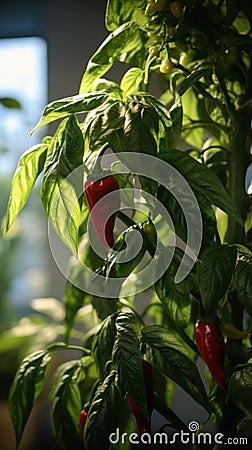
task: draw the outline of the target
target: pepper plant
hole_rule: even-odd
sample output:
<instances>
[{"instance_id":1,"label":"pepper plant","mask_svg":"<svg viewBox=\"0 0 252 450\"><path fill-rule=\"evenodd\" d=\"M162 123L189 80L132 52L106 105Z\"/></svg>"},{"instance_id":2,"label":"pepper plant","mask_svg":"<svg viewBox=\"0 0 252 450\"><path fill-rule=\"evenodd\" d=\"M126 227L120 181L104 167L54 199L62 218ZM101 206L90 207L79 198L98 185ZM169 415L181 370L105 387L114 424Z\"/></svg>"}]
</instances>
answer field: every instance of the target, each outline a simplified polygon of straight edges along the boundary
<instances>
[{"instance_id":1,"label":"pepper plant","mask_svg":"<svg viewBox=\"0 0 252 450\"><path fill-rule=\"evenodd\" d=\"M36 129L61 118L54 136L45 137L42 143L28 150L20 159L13 179L5 226L6 232L26 201L37 177L43 171L41 199L52 226L73 255L64 297L65 315L65 338L27 356L18 370L9 395L9 406L18 444L35 401L41 391L54 353L63 349L78 349L80 357L60 365L52 375L50 396L55 434L60 449L84 447L88 450L131 447L129 441L112 443L110 437L119 427L121 434L137 430L147 441L153 432L151 418L154 409L164 416L169 430L193 431L173 409L174 384L178 385L205 410L206 422L216 423L216 430L228 437L248 436L252 421L252 373L250 331L252 310L252 210L246 175L251 162L252 30L252 8L249 0L135 0L108 0L105 18L108 36L88 62L77 95L54 101L45 107ZM166 268L155 274L147 288L137 275L154 260L158 247L162 253L168 245L162 232L168 221L174 249L170 258L157 261ZM106 79L106 74L118 61L126 67L120 83ZM86 312L85 328L76 344L76 320L81 321L83 308ZM132 258L121 260L136 245L135 232L141 239L141 247ZM91 270L87 290L82 277L83 264ZM103 248L102 256L92 248L92 237L96 237ZM186 274L177 276L186 256L191 265ZM192 197L200 215L189 214ZM190 247L192 235L198 239L198 249ZM101 160L107 156L111 162L104 168ZM110 221L103 235L102 227L110 214ZM100 290L91 291L97 277ZM160 205L161 213L156 215L155 201ZM198 446L194 436L194 448L205 448L204 443ZM202 360L203 370L199 371L198 361ZM124 207L119 208L120 196ZM137 204L135 193L141 198ZM162 220L167 212L169 220ZM109 288L115 279L114 289Z\"/></svg>"}]
</instances>

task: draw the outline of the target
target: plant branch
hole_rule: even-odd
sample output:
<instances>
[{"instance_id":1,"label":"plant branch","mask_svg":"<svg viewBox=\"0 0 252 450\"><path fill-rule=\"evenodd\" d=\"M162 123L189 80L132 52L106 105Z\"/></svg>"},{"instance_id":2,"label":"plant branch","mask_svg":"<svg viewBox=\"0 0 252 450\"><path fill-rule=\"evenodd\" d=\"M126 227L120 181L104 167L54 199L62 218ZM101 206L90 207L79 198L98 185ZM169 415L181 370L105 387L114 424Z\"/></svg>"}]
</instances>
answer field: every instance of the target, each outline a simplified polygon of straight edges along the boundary
<instances>
[{"instance_id":1,"label":"plant branch","mask_svg":"<svg viewBox=\"0 0 252 450\"><path fill-rule=\"evenodd\" d=\"M118 211L117 215L118 217L126 226L130 227L138 224L134 221L124 213L122 211ZM146 235L145 236L145 240L148 252L153 257L155 254L155 248Z\"/></svg>"},{"instance_id":2,"label":"plant branch","mask_svg":"<svg viewBox=\"0 0 252 450\"><path fill-rule=\"evenodd\" d=\"M84 347L76 345L69 345L63 342L56 342L58 343L54 343L48 346L47 349L49 351L68 350L75 350L80 351L85 354L87 355L91 355L91 350L88 349Z\"/></svg>"},{"instance_id":3,"label":"plant branch","mask_svg":"<svg viewBox=\"0 0 252 450\"><path fill-rule=\"evenodd\" d=\"M154 407L161 415L167 419L170 424L177 430L179 431L180 430L189 431L188 428L184 422L168 407L166 405L155 392L154 397Z\"/></svg>"}]
</instances>

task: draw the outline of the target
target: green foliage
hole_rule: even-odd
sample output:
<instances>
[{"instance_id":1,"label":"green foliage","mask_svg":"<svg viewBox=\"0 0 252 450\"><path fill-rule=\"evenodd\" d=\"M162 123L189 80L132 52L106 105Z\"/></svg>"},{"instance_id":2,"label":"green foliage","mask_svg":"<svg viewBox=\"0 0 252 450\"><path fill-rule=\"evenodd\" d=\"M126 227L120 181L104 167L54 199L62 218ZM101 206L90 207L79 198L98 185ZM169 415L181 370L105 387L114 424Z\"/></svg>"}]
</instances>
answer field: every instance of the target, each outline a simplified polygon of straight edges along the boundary
<instances>
[{"instance_id":1,"label":"green foliage","mask_svg":"<svg viewBox=\"0 0 252 450\"><path fill-rule=\"evenodd\" d=\"M251 417L251 351L248 337L242 341L227 341L225 359L226 374L229 387L227 392L214 384L208 371L206 379L210 392L205 388L196 363L198 354L193 332L196 320L211 320L220 324L230 322L240 330L252 314L251 261L251 199L244 189L246 171L251 158L251 119L252 17L249 1L182 0L182 18L175 17L169 7L146 14L147 1L108 0L105 20L109 35L90 59L81 81L79 95L50 102L33 131L46 124L61 119L55 134L29 150L21 157L13 178L5 225L6 233L22 209L39 174L43 171L41 197L46 213L58 235L75 257L70 260L66 289L64 297L65 339L67 344L57 343L26 358L18 371L10 393L10 412L19 442L33 405L41 390L52 351L71 349L71 338L81 342L75 348L82 352L82 358L61 364L55 373L51 390L52 414L59 445L62 449L80 445L78 418L83 405L89 411L84 433L85 450L95 450L101 447L110 449L109 436L119 424L124 432L132 432L133 424L126 398L130 395L140 411L148 418L148 398L142 364L143 359L153 365L155 388L162 401L154 395L154 405L167 419L171 427L179 429L184 424L171 409L175 383L203 407L224 434L228 435L226 410L236 408L237 414L233 419L235 431L242 418ZM88 220L91 216L83 192L83 183L89 170L93 175L113 173L125 195L114 229L115 245L99 255L88 240ZM157 250L164 247L175 246L170 263L146 293L138 274L151 262L158 259ZM119 83L102 78L117 61L128 64ZM185 252L194 260L190 272L177 284L176 277ZM134 165L133 153L140 153L144 167L145 155L149 156L153 180ZM93 293L82 289L85 278L83 266L90 268L89 280L101 291ZM16 345L15 331L3 336L0 351ZM98 156L109 151L112 163L105 169L97 166ZM188 242L192 235L199 236L199 254L192 255ZM174 227L174 232L163 225L161 215L166 211ZM171 60L171 70L163 75L159 67L165 59ZM179 184L167 169L168 163L186 184ZM195 203L200 214L197 224L191 207ZM155 202L161 202L163 213L156 213ZM125 286L130 287L131 297L124 298ZM142 244L139 250L135 232L141 237ZM142 294L147 303L141 304Z\"/></svg>"},{"instance_id":2,"label":"green foliage","mask_svg":"<svg viewBox=\"0 0 252 450\"><path fill-rule=\"evenodd\" d=\"M46 106L38 123L32 131L33 134L38 128L58 119L61 119L72 114L90 111L97 108L107 100L107 94L100 92L92 92L85 94L80 94L72 97L68 97L51 103Z\"/></svg>"},{"instance_id":3,"label":"green foliage","mask_svg":"<svg viewBox=\"0 0 252 450\"><path fill-rule=\"evenodd\" d=\"M1 97L0 100L0 105L1 103L4 107L11 108L20 109L21 107L21 105L19 101L13 98L5 97Z\"/></svg>"},{"instance_id":4,"label":"green foliage","mask_svg":"<svg viewBox=\"0 0 252 450\"><path fill-rule=\"evenodd\" d=\"M142 34L138 27L132 22L127 22L122 25L107 37L101 46L91 58L89 62L81 82L80 90L80 94L88 93L92 88L93 84L97 78L101 78L113 65L116 60L119 59L122 54L128 54L130 51L134 54L141 49L142 44L141 37Z\"/></svg>"},{"instance_id":5,"label":"green foliage","mask_svg":"<svg viewBox=\"0 0 252 450\"><path fill-rule=\"evenodd\" d=\"M83 403L80 386L85 379L88 366L92 363L92 359L89 357L85 357L81 359L69 361L60 365L57 369L53 377L50 395L52 406L52 413L56 436L61 445L64 441L64 448L66 449L73 445L78 447L80 440L79 416Z\"/></svg>"},{"instance_id":6,"label":"green foliage","mask_svg":"<svg viewBox=\"0 0 252 450\"><path fill-rule=\"evenodd\" d=\"M251 376L252 368L251 364L247 364L245 367L240 370L237 370L232 376L230 380L229 392L229 396L236 405L240 407L243 412L250 418L252 418L251 392L252 387L251 380Z\"/></svg>"},{"instance_id":7,"label":"green foliage","mask_svg":"<svg viewBox=\"0 0 252 450\"><path fill-rule=\"evenodd\" d=\"M178 150L174 149L175 150L165 150L161 152L160 157L164 160L171 164L174 168L178 170L188 182L192 189L199 192L207 197L212 204L220 208L224 212L228 214L241 223L241 219L235 210L229 195L223 187L218 177L204 165L199 163L194 159L188 155Z\"/></svg>"},{"instance_id":8,"label":"green foliage","mask_svg":"<svg viewBox=\"0 0 252 450\"><path fill-rule=\"evenodd\" d=\"M143 336L150 349L151 359L154 366L161 372L176 382L200 404L204 406L206 410L210 412L207 396L202 381L195 363L191 357L189 352L186 348L184 342L176 335L174 331L170 332L166 328L156 325L146 326L142 331Z\"/></svg>"},{"instance_id":9,"label":"green foliage","mask_svg":"<svg viewBox=\"0 0 252 450\"><path fill-rule=\"evenodd\" d=\"M107 375L109 370L109 364L112 359L112 352L116 335L116 321L118 313L109 316L104 320L99 330L96 334L93 340L92 345L92 349L95 361L99 371L100 378L104 380Z\"/></svg>"},{"instance_id":10,"label":"green foliage","mask_svg":"<svg viewBox=\"0 0 252 450\"><path fill-rule=\"evenodd\" d=\"M112 371L98 387L95 393L90 407L88 413L88 418L85 430L85 444L88 449L92 449L99 448L102 441L103 449L110 449L109 435L114 431L119 420L118 412L122 408L125 391L118 379L116 371Z\"/></svg>"},{"instance_id":11,"label":"green foliage","mask_svg":"<svg viewBox=\"0 0 252 450\"><path fill-rule=\"evenodd\" d=\"M17 372L9 394L9 408L12 421L15 429L17 445L19 444L23 431L35 401L41 392L45 376L45 372L51 360L51 355L46 351L37 351L24 359Z\"/></svg>"},{"instance_id":12,"label":"green foliage","mask_svg":"<svg viewBox=\"0 0 252 450\"><path fill-rule=\"evenodd\" d=\"M183 328L187 327L190 321L191 313L191 309L190 288L189 281L190 280L186 279L179 283L175 283L175 276L177 272L179 264L175 261L175 257L169 267L165 273L156 284L155 288L158 295L167 313L176 324Z\"/></svg>"},{"instance_id":13,"label":"green foliage","mask_svg":"<svg viewBox=\"0 0 252 450\"><path fill-rule=\"evenodd\" d=\"M249 314L252 315L252 263L248 261L240 260L235 269L234 276L238 296L239 300Z\"/></svg>"},{"instance_id":14,"label":"green foliage","mask_svg":"<svg viewBox=\"0 0 252 450\"><path fill-rule=\"evenodd\" d=\"M236 262L236 248L231 246L223 245L215 245L207 250L202 254L202 258L197 267L197 278L203 305L208 313L215 312L219 302L228 290Z\"/></svg>"},{"instance_id":15,"label":"green foliage","mask_svg":"<svg viewBox=\"0 0 252 450\"><path fill-rule=\"evenodd\" d=\"M11 194L9 200L7 212L6 216L5 233L7 232L16 217L23 207L27 200L36 180L43 168L45 162L48 145L43 144L39 144L34 146L23 154L20 159L13 177L11 189Z\"/></svg>"},{"instance_id":16,"label":"green foliage","mask_svg":"<svg viewBox=\"0 0 252 450\"><path fill-rule=\"evenodd\" d=\"M147 418L149 416L147 406L143 374L141 353L137 336L139 333L139 325L135 316L135 315L130 312L123 312L118 315L115 322L116 329L116 333L112 356L114 364L118 367L118 376L121 383L132 398Z\"/></svg>"}]
</instances>

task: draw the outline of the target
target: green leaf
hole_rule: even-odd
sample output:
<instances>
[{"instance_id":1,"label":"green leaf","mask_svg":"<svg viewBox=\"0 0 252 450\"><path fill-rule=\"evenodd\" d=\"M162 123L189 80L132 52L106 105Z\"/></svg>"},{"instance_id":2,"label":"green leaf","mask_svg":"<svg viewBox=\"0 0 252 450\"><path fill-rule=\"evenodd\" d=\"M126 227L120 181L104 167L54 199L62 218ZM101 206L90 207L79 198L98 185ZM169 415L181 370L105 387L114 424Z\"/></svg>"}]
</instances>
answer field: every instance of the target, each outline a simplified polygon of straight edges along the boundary
<instances>
[{"instance_id":1,"label":"green leaf","mask_svg":"<svg viewBox=\"0 0 252 450\"><path fill-rule=\"evenodd\" d=\"M125 145L128 151L150 154L155 156L157 151L157 144L159 132L160 119L154 108L133 101L129 103L125 113L124 134Z\"/></svg>"},{"instance_id":2,"label":"green leaf","mask_svg":"<svg viewBox=\"0 0 252 450\"><path fill-rule=\"evenodd\" d=\"M116 278L122 278L121 284L118 282L118 296L122 284L128 276L129 276L142 260L143 257L146 251L146 240L142 224L137 224L132 226L131 226L120 235L115 244L113 250L108 257L106 263L103 268L103 274L105 277ZM143 241L139 243L139 239L136 239L136 231L140 232ZM113 294L115 294L116 285L113 285ZM111 289L109 285L107 289Z\"/></svg>"},{"instance_id":3,"label":"green leaf","mask_svg":"<svg viewBox=\"0 0 252 450\"><path fill-rule=\"evenodd\" d=\"M97 108L103 104L108 98L108 94L105 92L100 92L94 91L90 92L57 100L50 103L46 106L39 121L31 133L32 134L40 127L58 119L60 119L76 113L88 112Z\"/></svg>"},{"instance_id":4,"label":"green leaf","mask_svg":"<svg viewBox=\"0 0 252 450\"><path fill-rule=\"evenodd\" d=\"M218 232L217 229L217 222L214 210L208 198L203 194L196 191L197 192L194 192L195 195L200 208L203 226L203 231L202 244L201 248L203 249L209 246L214 240L214 239Z\"/></svg>"},{"instance_id":5,"label":"green leaf","mask_svg":"<svg viewBox=\"0 0 252 450\"><path fill-rule=\"evenodd\" d=\"M90 91L95 80L102 77L113 65L118 58L122 55L132 51L136 53L140 48L142 44L141 39L141 33L138 27L132 22L125 23L108 36L96 52L91 58L88 64L82 79L80 89L80 95Z\"/></svg>"},{"instance_id":6,"label":"green leaf","mask_svg":"<svg viewBox=\"0 0 252 450\"><path fill-rule=\"evenodd\" d=\"M84 147L82 131L81 130L78 122L75 115L71 115L67 121L65 131L65 146L64 151L65 155L65 159L60 160L60 163L66 165L61 167L61 172L67 175L77 167L82 164L83 160Z\"/></svg>"},{"instance_id":7,"label":"green leaf","mask_svg":"<svg viewBox=\"0 0 252 450\"><path fill-rule=\"evenodd\" d=\"M113 101L114 100L123 100L123 93L120 87L116 82L103 78L99 78L94 81L94 82L90 91L103 91L109 94L109 99Z\"/></svg>"},{"instance_id":8,"label":"green leaf","mask_svg":"<svg viewBox=\"0 0 252 450\"><path fill-rule=\"evenodd\" d=\"M212 97L208 98L206 98L205 103L206 110L210 117L212 121L224 127L224 128L228 126L228 120L229 118L228 111L225 105L219 99Z\"/></svg>"},{"instance_id":9,"label":"green leaf","mask_svg":"<svg viewBox=\"0 0 252 450\"><path fill-rule=\"evenodd\" d=\"M237 253L235 246L230 246L222 244L224 245L215 245L205 251L197 265L197 270L196 274L200 292L204 307L209 311L215 311L219 301L225 294L228 288L235 268Z\"/></svg>"},{"instance_id":10,"label":"green leaf","mask_svg":"<svg viewBox=\"0 0 252 450\"><path fill-rule=\"evenodd\" d=\"M82 192L82 173L75 171L81 163L83 152L83 141L81 132L74 116L72 116L61 123L55 135L48 148L48 154L45 165L44 174L41 191L41 198L46 212L56 232L66 245L76 254L78 249L78 231L82 221L82 217L78 200L78 193Z\"/></svg>"},{"instance_id":11,"label":"green leaf","mask_svg":"<svg viewBox=\"0 0 252 450\"><path fill-rule=\"evenodd\" d=\"M39 395L42 389L46 370L51 359L51 355L46 351L38 351L33 353L24 359L23 360L16 374L9 392L9 409L16 436L17 446L21 439L23 431L30 414L35 401Z\"/></svg>"},{"instance_id":12,"label":"green leaf","mask_svg":"<svg viewBox=\"0 0 252 450\"><path fill-rule=\"evenodd\" d=\"M78 360L69 361L60 365L53 376L50 397L52 404L52 415L57 441L61 443L61 448L68 449L72 447L78 447L80 440L79 417L81 411L83 407L83 403L80 388L80 384L84 381L86 376L87 366L92 363L92 358L88 357Z\"/></svg>"},{"instance_id":13,"label":"green leaf","mask_svg":"<svg viewBox=\"0 0 252 450\"><path fill-rule=\"evenodd\" d=\"M155 289L157 293L159 298L164 306L168 314L177 325L184 328L189 324L191 312L191 305L190 292L188 283L188 279L184 279L181 283L175 283L175 277L179 266L180 265L173 260L164 275L159 279L155 285Z\"/></svg>"},{"instance_id":14,"label":"green leaf","mask_svg":"<svg viewBox=\"0 0 252 450\"><path fill-rule=\"evenodd\" d=\"M140 88L140 86L143 80L144 75L144 71L138 67L134 67L134 68L129 69L123 77L121 81L120 87L124 93L125 96L129 96L138 92Z\"/></svg>"},{"instance_id":15,"label":"green leaf","mask_svg":"<svg viewBox=\"0 0 252 450\"><path fill-rule=\"evenodd\" d=\"M144 339L150 348L150 352L153 365L156 369L164 374L182 387L188 394L208 411L211 411L210 407L205 389L196 365L192 358L191 359L182 339L178 339L174 332L158 325L151 325L143 328L142 333Z\"/></svg>"},{"instance_id":16,"label":"green leaf","mask_svg":"<svg viewBox=\"0 0 252 450\"><path fill-rule=\"evenodd\" d=\"M125 0L122 3L121 0L109 0L107 4L106 15L105 19L106 23L106 27L110 32L115 30L124 23L130 20L136 21L139 25L143 25L147 23L148 19L144 14L146 4L145 0L136 0L133 2L130 0Z\"/></svg>"},{"instance_id":17,"label":"green leaf","mask_svg":"<svg viewBox=\"0 0 252 450\"><path fill-rule=\"evenodd\" d=\"M67 342L69 339L76 315L79 309L83 306L85 302L89 301L89 294L84 291L81 286L85 285L85 279L83 269L83 264L89 267L93 271L102 264L103 260L95 254L92 248L90 247L87 235L83 235L83 237L79 247L79 255L80 259L77 263L74 258L70 258L68 269L68 280L72 281L67 283L64 295L64 303L66 315L65 322L65 338ZM81 255L80 252L80 247L81 249Z\"/></svg>"},{"instance_id":18,"label":"green leaf","mask_svg":"<svg viewBox=\"0 0 252 450\"><path fill-rule=\"evenodd\" d=\"M241 8L241 4L239 0L227 0L226 21L226 26L229 27L231 26L234 20L238 14Z\"/></svg>"},{"instance_id":19,"label":"green leaf","mask_svg":"<svg viewBox=\"0 0 252 450\"><path fill-rule=\"evenodd\" d=\"M168 148L175 148L178 143L180 139L181 132L182 126L183 111L180 97L178 97L178 98L170 109L169 112L172 122L172 126L168 126L166 136L165 143L167 147Z\"/></svg>"},{"instance_id":20,"label":"green leaf","mask_svg":"<svg viewBox=\"0 0 252 450\"><path fill-rule=\"evenodd\" d=\"M193 88L189 88L185 93L182 98L183 108L183 125L182 129L183 133L182 137L186 141L188 145L201 150L204 144L205 140L205 130L209 131L215 135L216 128L215 124L211 123L211 128L209 125L209 117L205 110L205 103L204 99L199 99L195 92ZM206 117L204 121L202 119L202 115L201 110L203 109Z\"/></svg>"},{"instance_id":21,"label":"green leaf","mask_svg":"<svg viewBox=\"0 0 252 450\"><path fill-rule=\"evenodd\" d=\"M141 92L137 95L133 95L133 99L144 106L151 108L157 113L157 117L159 118L160 136L161 137L165 137L167 132L168 134L173 124L170 114L166 107L155 97L149 93L147 92ZM175 115L175 110L174 113Z\"/></svg>"},{"instance_id":22,"label":"green leaf","mask_svg":"<svg viewBox=\"0 0 252 450\"><path fill-rule=\"evenodd\" d=\"M247 35L250 31L251 11L251 6L250 4L248 9L248 7L246 7L246 11L250 11L249 12L248 18L243 12L244 11L240 11L236 17L233 23L234 28L238 31L237 32L243 35Z\"/></svg>"},{"instance_id":23,"label":"green leaf","mask_svg":"<svg viewBox=\"0 0 252 450\"><path fill-rule=\"evenodd\" d=\"M108 370L105 365L112 359L112 352L115 340L116 334L116 319L119 314L114 314L109 316L104 320L100 329L96 334L92 342L92 350L94 357L95 362L99 370L99 374L101 379L106 378Z\"/></svg>"},{"instance_id":24,"label":"green leaf","mask_svg":"<svg viewBox=\"0 0 252 450\"><path fill-rule=\"evenodd\" d=\"M201 164L191 157L183 152L176 149L163 150L159 155L161 159L163 159L172 165L187 181L194 191L198 191L209 199L210 203L218 207L227 214L234 218L238 223L243 224L242 220L235 208L227 192L223 186L219 178L209 169L205 165Z\"/></svg>"},{"instance_id":25,"label":"green leaf","mask_svg":"<svg viewBox=\"0 0 252 450\"><path fill-rule=\"evenodd\" d=\"M146 417L148 418L148 413L145 388L142 366L142 358L137 335L139 332L139 326L136 318L134 314L130 312L121 312L116 319L116 337L113 350L113 362L118 366L118 376L121 383L129 395L130 395Z\"/></svg>"},{"instance_id":26,"label":"green leaf","mask_svg":"<svg viewBox=\"0 0 252 450\"><path fill-rule=\"evenodd\" d=\"M244 307L251 317L252 315L252 265L245 261L241 260L237 265L235 269L234 276L235 283L239 301Z\"/></svg>"},{"instance_id":27,"label":"green leaf","mask_svg":"<svg viewBox=\"0 0 252 450\"><path fill-rule=\"evenodd\" d=\"M252 418L252 404L251 400L252 396L252 364L248 364L247 366L242 369L235 372L232 376L230 380L229 385L228 395L231 400L250 418Z\"/></svg>"},{"instance_id":28,"label":"green leaf","mask_svg":"<svg viewBox=\"0 0 252 450\"><path fill-rule=\"evenodd\" d=\"M162 203L170 214L175 230L176 235L185 242L187 241L187 233L188 225L182 207L170 191L167 190L164 186L160 186L158 189L157 197ZM212 243L217 232L217 223L215 214L213 209L208 199L205 195L196 191L195 190L194 194L200 208L201 218L202 218L203 232L201 248L207 247ZM185 197L185 193L181 192L181 198Z\"/></svg>"},{"instance_id":29,"label":"green leaf","mask_svg":"<svg viewBox=\"0 0 252 450\"><path fill-rule=\"evenodd\" d=\"M85 448L88 450L100 449L102 444L103 450L109 450L111 445L109 439L110 434L115 430L120 418L120 412L123 404L124 396L124 390L117 377L116 371L112 371L99 386L94 396L88 412L88 416L85 429L84 438Z\"/></svg>"},{"instance_id":30,"label":"green leaf","mask_svg":"<svg viewBox=\"0 0 252 450\"><path fill-rule=\"evenodd\" d=\"M21 109L21 105L19 101L13 98L7 97L3 97L1 98L0 99L0 105L1 103L4 107L9 108Z\"/></svg>"},{"instance_id":31,"label":"green leaf","mask_svg":"<svg viewBox=\"0 0 252 450\"><path fill-rule=\"evenodd\" d=\"M208 67L204 67L198 68L192 71L183 81L180 86L178 93L181 96L191 87L197 83L201 78L211 73L211 68L209 65Z\"/></svg>"},{"instance_id":32,"label":"green leaf","mask_svg":"<svg viewBox=\"0 0 252 450\"><path fill-rule=\"evenodd\" d=\"M122 102L118 101L114 101L113 103L108 105L100 111L98 110L95 115L88 119L88 123L86 125L86 133L89 139L89 146L93 151L100 148L100 146L107 142L110 143L111 141L111 136L115 131L123 129L124 123L125 110L125 106Z\"/></svg>"},{"instance_id":33,"label":"green leaf","mask_svg":"<svg viewBox=\"0 0 252 450\"><path fill-rule=\"evenodd\" d=\"M7 233L12 223L25 204L37 178L42 170L44 165L48 146L44 144L38 144L27 150L21 157L17 165L12 181L11 190L7 210L5 228L4 233Z\"/></svg>"},{"instance_id":34,"label":"green leaf","mask_svg":"<svg viewBox=\"0 0 252 450\"><path fill-rule=\"evenodd\" d=\"M162 185L158 189L157 196L158 200L163 204L169 213L171 217L174 227L176 235L185 242L187 241L187 226L186 218L184 214L183 210L179 203L171 192ZM183 195L182 193L181 191L181 195Z\"/></svg>"}]
</instances>

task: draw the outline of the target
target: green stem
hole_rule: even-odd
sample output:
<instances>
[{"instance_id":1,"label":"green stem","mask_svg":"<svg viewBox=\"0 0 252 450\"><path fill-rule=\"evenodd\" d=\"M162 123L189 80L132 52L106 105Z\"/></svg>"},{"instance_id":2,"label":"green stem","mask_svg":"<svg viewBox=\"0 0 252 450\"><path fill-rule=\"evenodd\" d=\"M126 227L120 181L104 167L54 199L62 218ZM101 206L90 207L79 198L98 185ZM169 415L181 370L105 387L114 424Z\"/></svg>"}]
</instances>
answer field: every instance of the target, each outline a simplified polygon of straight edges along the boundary
<instances>
[{"instance_id":1,"label":"green stem","mask_svg":"<svg viewBox=\"0 0 252 450\"><path fill-rule=\"evenodd\" d=\"M251 127L252 111L250 107L248 108L244 107L251 98L252 96L252 86L250 81L252 76L252 68L250 68L247 74L247 84L243 98L243 106L237 112L230 111L232 120L235 120L235 134L230 137L230 155L228 163L229 167L229 184L228 188L231 199L235 207L244 221L246 218L249 206L249 197L245 191L245 180L247 168L250 163L250 145L249 138L251 131ZM246 246L245 228L229 217L228 220L228 228L225 238L228 243L240 243Z\"/></svg>"},{"instance_id":2,"label":"green stem","mask_svg":"<svg viewBox=\"0 0 252 450\"><path fill-rule=\"evenodd\" d=\"M249 199L245 189L245 181L246 171L250 160L249 151L249 144L248 137L250 133L251 125L251 109L241 109L237 111L230 111L231 119L233 122L235 133L230 136L230 149L228 163L228 172L229 176L228 189L229 194L234 207L244 221L245 220L249 205ZM241 419L241 411L228 398L223 408L223 413L222 418L217 421L217 430L232 437L236 433L237 424ZM225 241L230 244L238 243L246 245L246 237L244 225L239 224L233 217L228 216L228 223ZM232 323L238 328L242 328L243 314L243 308L239 301L236 290L228 293L229 304ZM242 341L231 341L229 338L226 345L226 352L229 358L230 363L234 366L245 361L243 360ZM251 88L249 85L244 96L244 100L251 98Z\"/></svg>"},{"instance_id":3,"label":"green stem","mask_svg":"<svg viewBox=\"0 0 252 450\"><path fill-rule=\"evenodd\" d=\"M218 80L218 81L221 91L226 103L226 105L228 109L230 117L234 119L235 117L235 113L234 108L227 90L227 88L224 80L222 74L219 74L219 72L216 68L215 70L215 74Z\"/></svg>"},{"instance_id":4,"label":"green stem","mask_svg":"<svg viewBox=\"0 0 252 450\"><path fill-rule=\"evenodd\" d=\"M159 397L157 394L154 394L154 408L172 425L174 429L188 431L188 428L182 420L169 408L166 405Z\"/></svg>"},{"instance_id":5,"label":"green stem","mask_svg":"<svg viewBox=\"0 0 252 450\"><path fill-rule=\"evenodd\" d=\"M229 184L228 189L230 197L235 208L241 216L243 220L245 220L249 204L249 198L245 190L245 179L247 167L249 163L249 152L248 137L250 129L250 122L251 118L247 113L247 111L240 111L235 115L237 116L236 123L236 131L230 141L231 151L229 154ZM245 233L244 226L241 225L230 216L228 218L228 225L225 239L227 243L231 244L235 243L246 244Z\"/></svg>"},{"instance_id":6,"label":"green stem","mask_svg":"<svg viewBox=\"0 0 252 450\"><path fill-rule=\"evenodd\" d=\"M131 218L121 211L118 211L117 215L120 220L128 227L133 227L131 226L137 225L137 223L131 219ZM149 253L152 257L155 255L155 248L153 245L145 235L146 246Z\"/></svg>"},{"instance_id":7,"label":"green stem","mask_svg":"<svg viewBox=\"0 0 252 450\"><path fill-rule=\"evenodd\" d=\"M85 354L87 355L91 355L91 351L88 349L84 347L76 345L70 345L66 344L63 342L57 342L59 343L54 343L48 346L47 349L49 351L68 350L75 350L80 351Z\"/></svg>"},{"instance_id":8,"label":"green stem","mask_svg":"<svg viewBox=\"0 0 252 450\"><path fill-rule=\"evenodd\" d=\"M184 422L168 407L167 407L157 394L155 392L154 397L154 407L162 416L166 418L170 425L172 427L179 432L183 431L187 433L188 437L191 432ZM201 444L201 450L211 450L209 445L207 444Z\"/></svg>"},{"instance_id":9,"label":"green stem","mask_svg":"<svg viewBox=\"0 0 252 450\"><path fill-rule=\"evenodd\" d=\"M148 92L148 88L150 81L150 70L151 64L155 61L156 57L157 56L151 56L149 55L146 62L144 74L144 78L143 83L144 87L144 91Z\"/></svg>"},{"instance_id":10,"label":"green stem","mask_svg":"<svg viewBox=\"0 0 252 450\"><path fill-rule=\"evenodd\" d=\"M136 225L136 222L133 220L131 218L121 211L118 211L117 216L127 227L130 227Z\"/></svg>"}]
</instances>

